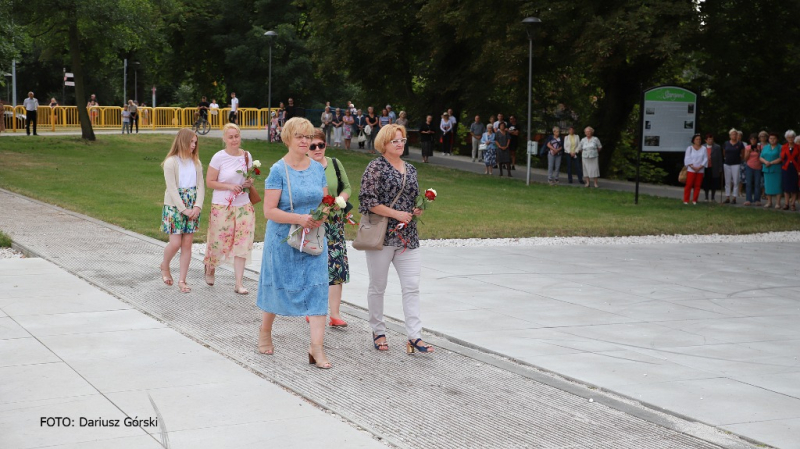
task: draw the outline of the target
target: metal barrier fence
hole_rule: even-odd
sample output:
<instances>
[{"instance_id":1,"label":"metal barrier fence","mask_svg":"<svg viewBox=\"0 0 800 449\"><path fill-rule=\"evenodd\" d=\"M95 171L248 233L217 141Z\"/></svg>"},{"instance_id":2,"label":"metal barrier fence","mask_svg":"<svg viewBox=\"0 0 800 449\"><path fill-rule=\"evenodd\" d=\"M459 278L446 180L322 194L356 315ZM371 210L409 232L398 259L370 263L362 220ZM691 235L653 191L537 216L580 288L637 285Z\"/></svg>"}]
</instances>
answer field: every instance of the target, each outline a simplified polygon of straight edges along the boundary
<instances>
[{"instance_id":1,"label":"metal barrier fence","mask_svg":"<svg viewBox=\"0 0 800 449\"><path fill-rule=\"evenodd\" d=\"M157 107L139 107L139 129L181 128L194 126L199 116L197 107L185 108ZM53 108L46 106L40 106L37 115L37 125L40 130L60 130L80 128L80 121L77 106L60 106ZM123 108L118 106L100 106L87 109L94 129L120 129L122 125L122 114ZM265 129L269 121L269 109L247 108L239 108L238 121L240 129ZM9 105L4 105L2 119L7 131L15 132L25 129L26 111L23 106L14 107ZM220 129L229 122L230 108L209 110L207 117L212 128Z\"/></svg>"}]
</instances>

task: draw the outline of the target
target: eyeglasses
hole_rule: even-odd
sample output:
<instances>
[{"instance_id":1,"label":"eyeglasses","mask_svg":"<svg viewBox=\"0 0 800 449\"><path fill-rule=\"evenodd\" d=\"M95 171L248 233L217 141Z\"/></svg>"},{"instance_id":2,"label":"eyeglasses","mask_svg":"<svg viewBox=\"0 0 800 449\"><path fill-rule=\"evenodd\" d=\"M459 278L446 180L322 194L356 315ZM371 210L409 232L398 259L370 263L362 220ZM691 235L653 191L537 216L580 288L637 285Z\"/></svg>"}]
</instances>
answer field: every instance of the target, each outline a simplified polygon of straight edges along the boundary
<instances>
[{"instance_id":1,"label":"eyeglasses","mask_svg":"<svg viewBox=\"0 0 800 449\"><path fill-rule=\"evenodd\" d=\"M317 149L322 150L323 150L326 148L326 144L324 143L321 143L317 144L312 144L309 146L309 150L312 151L316 151Z\"/></svg>"},{"instance_id":2,"label":"eyeglasses","mask_svg":"<svg viewBox=\"0 0 800 449\"><path fill-rule=\"evenodd\" d=\"M407 138L402 138L400 139L396 139L389 141L394 145L398 145L402 144L403 145L407 142Z\"/></svg>"},{"instance_id":3,"label":"eyeglasses","mask_svg":"<svg viewBox=\"0 0 800 449\"><path fill-rule=\"evenodd\" d=\"M315 137L312 135L306 135L300 134L296 134L295 133L294 138L299 140L304 138L308 140L311 140Z\"/></svg>"}]
</instances>

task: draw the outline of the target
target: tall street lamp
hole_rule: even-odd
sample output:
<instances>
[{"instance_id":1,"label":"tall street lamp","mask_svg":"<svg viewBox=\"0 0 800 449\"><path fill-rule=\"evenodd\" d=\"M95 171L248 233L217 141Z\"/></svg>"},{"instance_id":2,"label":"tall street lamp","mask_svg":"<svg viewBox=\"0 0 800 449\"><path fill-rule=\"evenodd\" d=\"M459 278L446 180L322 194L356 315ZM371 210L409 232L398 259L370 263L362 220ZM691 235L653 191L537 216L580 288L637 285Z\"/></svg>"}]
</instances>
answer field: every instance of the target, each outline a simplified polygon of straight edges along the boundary
<instances>
[{"instance_id":1,"label":"tall street lamp","mask_svg":"<svg viewBox=\"0 0 800 449\"><path fill-rule=\"evenodd\" d=\"M266 36L269 42L269 58L268 81L268 128L271 123L271 113L272 115L271 106L271 69L272 51L272 47L274 39L278 34L274 31L271 30L264 33L264 36Z\"/></svg>"},{"instance_id":2,"label":"tall street lamp","mask_svg":"<svg viewBox=\"0 0 800 449\"><path fill-rule=\"evenodd\" d=\"M536 17L527 17L522 22L526 29L527 34L529 38L529 73L528 96L528 117L527 136L526 149L528 161L528 169L526 181L526 185L530 185L530 161L531 157L530 153L531 133L531 125L532 83L532 45L534 28L542 21Z\"/></svg>"}]
</instances>

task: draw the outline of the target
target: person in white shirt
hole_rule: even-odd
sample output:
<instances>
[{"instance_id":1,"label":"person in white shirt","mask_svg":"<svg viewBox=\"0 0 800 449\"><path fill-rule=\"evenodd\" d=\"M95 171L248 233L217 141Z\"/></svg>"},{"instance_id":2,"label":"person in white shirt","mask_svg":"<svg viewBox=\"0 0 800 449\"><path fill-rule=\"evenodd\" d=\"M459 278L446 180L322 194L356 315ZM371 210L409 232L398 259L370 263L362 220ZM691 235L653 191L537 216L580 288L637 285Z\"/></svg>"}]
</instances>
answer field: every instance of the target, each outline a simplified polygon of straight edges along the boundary
<instances>
[{"instance_id":1,"label":"person in white shirt","mask_svg":"<svg viewBox=\"0 0 800 449\"><path fill-rule=\"evenodd\" d=\"M686 149L684 163L687 169L687 177L684 191L683 204L688 204L691 191L694 189L692 203L696 205L697 200L699 196L705 169L708 163L708 154L706 149L702 143L702 138L700 134L695 134L692 138L692 144Z\"/></svg>"},{"instance_id":2,"label":"person in white shirt","mask_svg":"<svg viewBox=\"0 0 800 449\"><path fill-rule=\"evenodd\" d=\"M236 97L236 93L232 91L231 96L230 108L229 119L229 123L233 123L238 125L238 107L239 101Z\"/></svg>"},{"instance_id":3,"label":"person in white shirt","mask_svg":"<svg viewBox=\"0 0 800 449\"><path fill-rule=\"evenodd\" d=\"M209 106L209 110L210 116L209 121L212 125L213 126L217 124L216 120L218 115L219 105L217 104L215 99L212 99L210 104Z\"/></svg>"},{"instance_id":4,"label":"person in white shirt","mask_svg":"<svg viewBox=\"0 0 800 449\"><path fill-rule=\"evenodd\" d=\"M31 122L33 125L33 136L39 135L37 133L37 113L39 105L38 100L34 96L34 92L29 92L28 97L24 100L23 104L26 110L26 129L27 135L31 134L30 130L31 126Z\"/></svg>"}]
</instances>

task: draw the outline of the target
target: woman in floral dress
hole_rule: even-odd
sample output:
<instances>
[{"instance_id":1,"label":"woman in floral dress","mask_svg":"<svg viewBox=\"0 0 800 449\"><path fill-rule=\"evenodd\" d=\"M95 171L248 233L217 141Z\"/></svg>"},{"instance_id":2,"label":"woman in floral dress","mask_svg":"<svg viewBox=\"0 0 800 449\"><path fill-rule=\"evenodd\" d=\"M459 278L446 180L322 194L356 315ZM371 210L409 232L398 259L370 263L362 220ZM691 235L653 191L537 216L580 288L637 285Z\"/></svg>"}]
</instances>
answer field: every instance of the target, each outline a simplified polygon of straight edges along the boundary
<instances>
[{"instance_id":1,"label":"woman in floral dress","mask_svg":"<svg viewBox=\"0 0 800 449\"><path fill-rule=\"evenodd\" d=\"M216 267L223 263L233 263L235 278L235 293L244 295L250 293L243 285L244 266L251 260L255 223L254 208L249 199L248 190L253 184L253 179L246 179L242 172L252 167L252 156L241 148L241 137L239 127L233 123L227 123L222 130L225 149L218 151L211 159L207 173L207 187L214 189L208 229L206 254L204 259L205 267L205 280L208 285L214 285Z\"/></svg>"},{"instance_id":2,"label":"woman in floral dress","mask_svg":"<svg viewBox=\"0 0 800 449\"><path fill-rule=\"evenodd\" d=\"M160 267L164 284L172 286L173 281L170 271L170 262L180 249L180 275L178 285L181 292L188 294L191 290L186 281L190 262L193 237L198 228L200 214L204 199L205 189L201 164L199 158L197 135L189 129L180 129L162 165L166 186L162 216L161 230L169 235L169 242L164 250L164 256Z\"/></svg>"}]
</instances>

